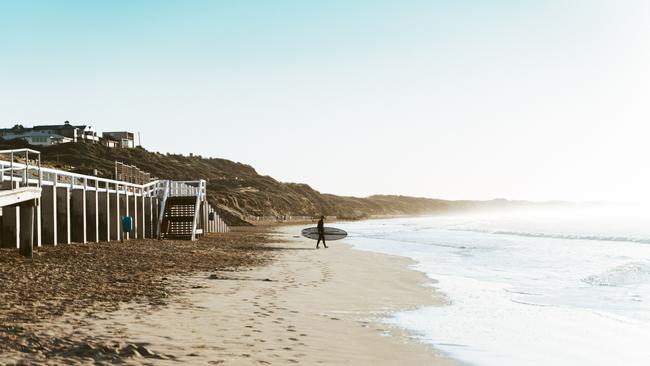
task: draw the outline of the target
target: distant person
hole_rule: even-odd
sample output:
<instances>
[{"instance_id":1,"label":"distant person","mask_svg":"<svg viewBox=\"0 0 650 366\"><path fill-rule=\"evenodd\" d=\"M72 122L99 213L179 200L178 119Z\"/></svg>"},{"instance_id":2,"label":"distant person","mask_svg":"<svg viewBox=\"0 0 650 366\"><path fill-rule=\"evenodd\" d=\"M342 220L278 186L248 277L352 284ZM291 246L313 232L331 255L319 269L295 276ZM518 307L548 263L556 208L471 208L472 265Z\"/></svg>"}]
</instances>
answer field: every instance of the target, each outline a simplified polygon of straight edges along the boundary
<instances>
[{"instance_id":1,"label":"distant person","mask_svg":"<svg viewBox=\"0 0 650 366\"><path fill-rule=\"evenodd\" d=\"M130 216L124 216L122 219L122 230L121 241L124 242L126 236L131 233L133 224L132 221L132 217Z\"/></svg>"},{"instance_id":2,"label":"distant person","mask_svg":"<svg viewBox=\"0 0 650 366\"><path fill-rule=\"evenodd\" d=\"M320 241L322 240L323 244L325 248L328 248L325 241L324 224L324 216L321 216L319 221L318 222L317 226L318 234L318 239L316 248L319 248Z\"/></svg>"}]
</instances>

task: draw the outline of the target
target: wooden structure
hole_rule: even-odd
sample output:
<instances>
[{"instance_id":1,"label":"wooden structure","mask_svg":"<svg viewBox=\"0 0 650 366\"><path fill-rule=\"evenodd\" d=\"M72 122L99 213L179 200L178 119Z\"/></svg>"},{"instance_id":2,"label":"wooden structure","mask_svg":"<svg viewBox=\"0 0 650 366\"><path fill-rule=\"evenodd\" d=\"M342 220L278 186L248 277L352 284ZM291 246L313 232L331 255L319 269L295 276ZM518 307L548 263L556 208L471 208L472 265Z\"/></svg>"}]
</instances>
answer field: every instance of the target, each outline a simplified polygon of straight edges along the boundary
<instances>
[{"instance_id":1,"label":"wooden structure","mask_svg":"<svg viewBox=\"0 0 650 366\"><path fill-rule=\"evenodd\" d=\"M190 235L176 236L193 240L207 232L224 232L229 229L217 216L211 221L207 220L211 209L207 201L205 181L182 181L156 180L142 184L73 173L60 170L40 167L40 156L37 163L31 162L29 156L37 156L38 151L27 149L0 151L0 156L8 156L10 160L0 160L1 181L0 190L0 203L2 207L0 247L17 249L21 242L21 233L32 232L31 240L35 246L122 240L121 220L125 216L132 216L133 230L125 235L124 239L156 238L161 236L162 217L165 213L167 201L174 203L174 197L192 196L194 213L190 226ZM24 219L27 214L21 213L22 207L27 205L27 201L33 208L33 230Z\"/></svg>"}]
</instances>

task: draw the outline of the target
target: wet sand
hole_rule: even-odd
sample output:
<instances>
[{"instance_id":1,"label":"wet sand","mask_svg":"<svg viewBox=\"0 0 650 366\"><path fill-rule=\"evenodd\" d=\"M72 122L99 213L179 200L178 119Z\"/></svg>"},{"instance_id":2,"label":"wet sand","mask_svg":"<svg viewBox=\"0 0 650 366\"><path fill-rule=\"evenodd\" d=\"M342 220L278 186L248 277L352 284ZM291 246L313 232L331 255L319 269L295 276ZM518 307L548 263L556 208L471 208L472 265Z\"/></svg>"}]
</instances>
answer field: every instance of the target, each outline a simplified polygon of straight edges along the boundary
<instances>
[{"instance_id":1,"label":"wet sand","mask_svg":"<svg viewBox=\"0 0 650 366\"><path fill-rule=\"evenodd\" d=\"M128 364L162 364L285 365L289 364L312 365L450 365L455 363L414 340L413 336L379 322L382 317L394 311L426 305L443 305L445 299L425 284L427 280L423 274L410 270L406 259L353 250L341 242L333 242L329 249L314 249L314 241L292 237L300 231L297 227L281 228L289 242L265 245L264 257L272 257L273 261L266 265L242 267L237 271L216 268L199 270L191 275L178 274L168 280L176 286L163 305L153 306L147 302L119 302L115 311L68 312L45 323L31 324L31 328L37 339L58 338L69 342L57 352L39 355L20 353L14 349L3 354L2 361L21 360L54 364L97 364L118 362Z\"/></svg>"}]
</instances>

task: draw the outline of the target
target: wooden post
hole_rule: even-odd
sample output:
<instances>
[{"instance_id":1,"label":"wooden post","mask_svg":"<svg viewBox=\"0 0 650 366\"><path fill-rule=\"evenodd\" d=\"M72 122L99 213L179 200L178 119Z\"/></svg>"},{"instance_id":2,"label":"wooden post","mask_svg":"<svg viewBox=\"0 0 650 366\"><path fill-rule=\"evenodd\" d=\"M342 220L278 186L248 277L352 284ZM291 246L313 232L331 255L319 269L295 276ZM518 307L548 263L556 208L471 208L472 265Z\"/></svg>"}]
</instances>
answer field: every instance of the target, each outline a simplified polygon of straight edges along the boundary
<instances>
[{"instance_id":1,"label":"wooden post","mask_svg":"<svg viewBox=\"0 0 650 366\"><path fill-rule=\"evenodd\" d=\"M133 238L136 239L138 238L139 221L138 212L138 203L137 190L135 187L133 190L133 210L132 221L133 227L132 225Z\"/></svg>"},{"instance_id":2,"label":"wooden post","mask_svg":"<svg viewBox=\"0 0 650 366\"><path fill-rule=\"evenodd\" d=\"M111 213L110 194L110 185L107 181L105 185L106 187L106 197L105 195L106 203L106 221L107 219L106 226L106 240L107 242L111 240L111 218L110 211Z\"/></svg>"},{"instance_id":3,"label":"wooden post","mask_svg":"<svg viewBox=\"0 0 650 366\"><path fill-rule=\"evenodd\" d=\"M98 222L99 224L98 215L98 194L97 189L93 190L92 187L87 187L85 194L86 197L85 202L86 206L85 213L86 235L86 242L99 242Z\"/></svg>"},{"instance_id":4,"label":"wooden post","mask_svg":"<svg viewBox=\"0 0 650 366\"><path fill-rule=\"evenodd\" d=\"M42 225L41 218L42 214L41 209L40 198L36 200L36 205L33 210L35 223L32 230L35 240L35 245L40 248L42 243L41 232Z\"/></svg>"},{"instance_id":5,"label":"wooden post","mask_svg":"<svg viewBox=\"0 0 650 366\"><path fill-rule=\"evenodd\" d=\"M120 194L119 185L120 184L116 183L115 184L116 208L115 206L116 214L115 229L117 234L116 236L116 240L122 240L121 223L121 209Z\"/></svg>"},{"instance_id":6,"label":"wooden post","mask_svg":"<svg viewBox=\"0 0 650 366\"><path fill-rule=\"evenodd\" d=\"M145 196L144 189L141 189L141 201L140 199L141 204L140 225L141 226L140 233L140 238L145 238L146 236L146 217L145 213L146 211L145 200Z\"/></svg>"},{"instance_id":7,"label":"wooden post","mask_svg":"<svg viewBox=\"0 0 650 366\"><path fill-rule=\"evenodd\" d=\"M65 186L59 186L56 188L57 220L56 228L57 232L57 244L70 244L71 240L70 227L70 196L69 187Z\"/></svg>"},{"instance_id":8,"label":"wooden post","mask_svg":"<svg viewBox=\"0 0 650 366\"><path fill-rule=\"evenodd\" d=\"M124 216L129 216L129 201L128 188L125 184L124 190L125 188L125 203L126 215ZM124 238L122 239L126 240L129 240L130 238L130 233L123 233ZM122 231L123 230L121 220L120 223L120 231Z\"/></svg>"},{"instance_id":9,"label":"wooden post","mask_svg":"<svg viewBox=\"0 0 650 366\"><path fill-rule=\"evenodd\" d=\"M66 211L67 218L66 223L67 242L69 245L72 241L71 236L72 238L71 223L71 202L72 184L71 187L66 187L66 202L67 206Z\"/></svg>"},{"instance_id":10,"label":"wooden post","mask_svg":"<svg viewBox=\"0 0 650 366\"><path fill-rule=\"evenodd\" d=\"M53 193L52 191L53 199L53 206L54 204L53 210L54 214L53 219L53 229L54 227L53 244L57 246L58 240L58 217L57 206L58 208L57 199L57 188L58 174L56 173L54 174L53 189Z\"/></svg>"},{"instance_id":11,"label":"wooden post","mask_svg":"<svg viewBox=\"0 0 650 366\"><path fill-rule=\"evenodd\" d=\"M94 226L95 228L95 235L94 239L96 243L100 241L99 230L99 181L95 180L94 202L94 206L95 210L94 214L95 218Z\"/></svg>"},{"instance_id":12,"label":"wooden post","mask_svg":"<svg viewBox=\"0 0 650 366\"><path fill-rule=\"evenodd\" d=\"M31 258L33 256L34 232L34 214L36 202L34 201L26 201L19 205L21 229L19 235L19 251L20 255Z\"/></svg>"},{"instance_id":13,"label":"wooden post","mask_svg":"<svg viewBox=\"0 0 650 366\"><path fill-rule=\"evenodd\" d=\"M42 189L40 209L41 211L41 215L42 245L56 245L56 218L57 214L56 207L56 186L43 186Z\"/></svg>"},{"instance_id":14,"label":"wooden post","mask_svg":"<svg viewBox=\"0 0 650 366\"><path fill-rule=\"evenodd\" d=\"M98 229L98 241L110 241L110 211L109 209L110 205L108 191L108 187L105 187L106 191L107 192L97 191L98 223L97 221Z\"/></svg>"},{"instance_id":15,"label":"wooden post","mask_svg":"<svg viewBox=\"0 0 650 366\"><path fill-rule=\"evenodd\" d=\"M7 206L2 208L2 241L1 246L4 248L12 248L14 249L19 248L20 224L20 210L19 206L15 205Z\"/></svg>"},{"instance_id":16,"label":"wooden post","mask_svg":"<svg viewBox=\"0 0 650 366\"><path fill-rule=\"evenodd\" d=\"M86 190L84 187L83 189L73 189L71 193L72 210L72 241L79 243L87 243L87 207L86 203L87 199Z\"/></svg>"}]
</instances>

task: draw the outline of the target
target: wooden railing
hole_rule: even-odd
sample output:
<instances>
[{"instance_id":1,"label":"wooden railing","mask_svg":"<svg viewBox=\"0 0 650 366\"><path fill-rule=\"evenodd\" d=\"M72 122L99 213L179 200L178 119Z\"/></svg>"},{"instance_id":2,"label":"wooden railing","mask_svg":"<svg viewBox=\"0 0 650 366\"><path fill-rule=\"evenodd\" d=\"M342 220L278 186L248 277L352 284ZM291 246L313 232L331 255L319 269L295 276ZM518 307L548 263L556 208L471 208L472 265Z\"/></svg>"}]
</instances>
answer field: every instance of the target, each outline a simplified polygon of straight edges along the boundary
<instances>
[{"instance_id":1,"label":"wooden railing","mask_svg":"<svg viewBox=\"0 0 650 366\"><path fill-rule=\"evenodd\" d=\"M57 219L49 216L56 215L57 210L55 206L53 214L51 205L57 206L57 200L67 200L67 217L61 219L67 221L68 229L62 229L63 243L71 243L70 230L82 230L75 226L70 228L71 197L73 192L78 196L89 197L82 200L84 222L86 222L86 208L88 204L90 218L88 222L94 234L87 237L85 224L76 226L83 226L83 235L74 241L83 242L104 240L129 239L131 235L126 234L123 239L121 230L115 233L116 229L121 228L121 217L125 215L134 217L138 224L138 231L133 233L133 237L157 237L160 233L160 224L165 207L165 202L168 197L181 196L196 196L196 207L193 238L196 236L200 221L203 233L216 231L221 232L227 231L227 225L217 216L214 222L208 222L207 217L213 211L207 202L207 185L205 180L183 181L156 180L142 184L69 172L64 170L42 167L39 151L28 149L0 150L0 185L5 185L4 189L12 189L19 186L30 187L44 187L48 192L48 210L42 213L47 215L48 228L56 224ZM97 234L100 230L98 202L110 202L110 213L105 213L109 208L102 206L102 217L108 216L108 223L102 222L102 235ZM37 245L41 246L41 208L37 207ZM57 238L55 226L53 234L48 234L48 242L62 242ZM55 193L63 188L63 196ZM146 198L148 207L143 207Z\"/></svg>"}]
</instances>

